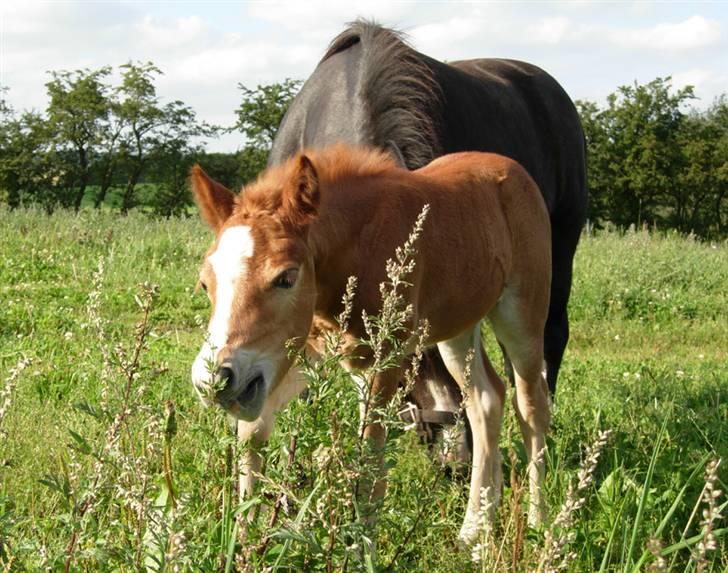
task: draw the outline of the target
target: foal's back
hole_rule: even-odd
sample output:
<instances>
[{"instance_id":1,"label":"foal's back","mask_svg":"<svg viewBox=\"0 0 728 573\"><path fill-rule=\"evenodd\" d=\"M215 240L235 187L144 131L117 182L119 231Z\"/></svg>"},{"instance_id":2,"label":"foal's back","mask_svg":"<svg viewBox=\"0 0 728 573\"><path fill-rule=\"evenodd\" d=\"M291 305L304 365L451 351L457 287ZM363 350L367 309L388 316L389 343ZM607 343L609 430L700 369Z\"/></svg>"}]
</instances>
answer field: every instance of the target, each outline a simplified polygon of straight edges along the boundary
<instances>
[{"instance_id":1,"label":"foal's back","mask_svg":"<svg viewBox=\"0 0 728 573\"><path fill-rule=\"evenodd\" d=\"M443 324L443 332L436 337L446 337L450 332L472 321L474 316L482 317L494 307L507 285L528 285L535 302L540 306L547 306L550 278L550 225L547 210L537 185L522 166L508 158L490 153L468 152L445 156L410 174L422 194L421 201L430 203L430 211L419 249L422 273L418 290L417 306L420 317L429 319L432 325Z\"/></svg>"}]
</instances>

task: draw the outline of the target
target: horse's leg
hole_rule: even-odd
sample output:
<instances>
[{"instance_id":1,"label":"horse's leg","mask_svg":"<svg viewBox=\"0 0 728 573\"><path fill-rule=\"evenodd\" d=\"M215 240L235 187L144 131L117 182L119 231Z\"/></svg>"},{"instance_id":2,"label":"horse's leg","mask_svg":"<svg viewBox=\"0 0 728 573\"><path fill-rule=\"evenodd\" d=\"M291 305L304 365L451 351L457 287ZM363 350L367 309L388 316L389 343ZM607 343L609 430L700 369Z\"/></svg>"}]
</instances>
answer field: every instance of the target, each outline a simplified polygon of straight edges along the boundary
<instances>
[{"instance_id":1,"label":"horse's leg","mask_svg":"<svg viewBox=\"0 0 728 573\"><path fill-rule=\"evenodd\" d=\"M491 504L491 518L500 495L501 479L500 457L498 443L502 418L505 387L490 363L482 346L479 322L472 330L467 331L452 339L438 343L444 363L466 396L465 406L472 433L473 443L472 452L473 456L470 493L466 514L460 533L460 538L467 543L474 541L478 534L481 508L481 490L488 487ZM467 357L472 348L474 354L470 369L470 381L467 380Z\"/></svg>"},{"instance_id":2,"label":"horse's leg","mask_svg":"<svg viewBox=\"0 0 728 573\"><path fill-rule=\"evenodd\" d=\"M543 355L543 315L531 303L531 299L527 297L521 298L514 292L507 289L498 304L489 315L489 319L498 339L504 346L513 366L516 391L513 399L528 458L529 490L530 494L528 520L530 525L535 526L541 522L543 515L543 505L541 495L541 489L545 468L545 435L549 425L550 413L548 402L548 390L542 373Z\"/></svg>"},{"instance_id":3,"label":"horse's leg","mask_svg":"<svg viewBox=\"0 0 728 573\"><path fill-rule=\"evenodd\" d=\"M569 326L567 308L571 289L573 260L581 229L581 225L575 226L574 221L563 222L553 221L552 226L552 277L549 310L544 332L544 356L546 367L546 378L551 397L554 397L560 367L564 352L569 339Z\"/></svg>"}]
</instances>

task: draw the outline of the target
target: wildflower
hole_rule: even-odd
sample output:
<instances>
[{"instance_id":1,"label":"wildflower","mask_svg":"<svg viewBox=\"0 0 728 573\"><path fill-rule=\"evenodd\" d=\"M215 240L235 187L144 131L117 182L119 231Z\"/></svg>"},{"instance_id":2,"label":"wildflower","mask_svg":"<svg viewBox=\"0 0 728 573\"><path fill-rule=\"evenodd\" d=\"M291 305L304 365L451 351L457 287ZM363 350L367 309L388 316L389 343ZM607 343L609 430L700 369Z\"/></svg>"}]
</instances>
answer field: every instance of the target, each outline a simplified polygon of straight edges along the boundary
<instances>
[{"instance_id":1,"label":"wildflower","mask_svg":"<svg viewBox=\"0 0 728 573\"><path fill-rule=\"evenodd\" d=\"M594 475L601 452L611 432L610 430L599 431L597 438L593 444L587 448L585 457L581 464L577 474L578 481L576 487L570 482L567 491L566 498L560 510L551 527L545 532L544 541L544 547L538 571L545 573L554 573L568 568L569 563L576 558L576 554L572 552L564 553L565 549L575 538L576 534L571 529L574 522L575 515L585 503L586 499L583 495L594 479Z\"/></svg>"},{"instance_id":2,"label":"wildflower","mask_svg":"<svg viewBox=\"0 0 728 573\"><path fill-rule=\"evenodd\" d=\"M698 573L702 573L706 571L708 566L707 555L708 551L716 551L718 546L713 529L715 524L722 518L717 500L722 494L721 490L717 489L718 475L718 468L722 460L718 459L710 462L706 468L704 489L701 497L705 507L703 511L703 519L701 522L703 537L697 546L697 553L693 557L697 562L697 569Z\"/></svg>"},{"instance_id":3,"label":"wildflower","mask_svg":"<svg viewBox=\"0 0 728 573\"><path fill-rule=\"evenodd\" d=\"M0 395L0 428L2 427L2 423L4 418L7 413L12 402L13 395L16 387L18 378L23 370L30 364L31 360L26 358L22 358L17 362L15 367L10 370L10 374L6 379L4 387Z\"/></svg>"},{"instance_id":4,"label":"wildflower","mask_svg":"<svg viewBox=\"0 0 728 573\"><path fill-rule=\"evenodd\" d=\"M654 562L650 565L649 570L656 573L662 573L667 571L667 563L665 558L661 554L662 548L662 544L659 539L651 538L647 544L647 548L654 557Z\"/></svg>"}]
</instances>

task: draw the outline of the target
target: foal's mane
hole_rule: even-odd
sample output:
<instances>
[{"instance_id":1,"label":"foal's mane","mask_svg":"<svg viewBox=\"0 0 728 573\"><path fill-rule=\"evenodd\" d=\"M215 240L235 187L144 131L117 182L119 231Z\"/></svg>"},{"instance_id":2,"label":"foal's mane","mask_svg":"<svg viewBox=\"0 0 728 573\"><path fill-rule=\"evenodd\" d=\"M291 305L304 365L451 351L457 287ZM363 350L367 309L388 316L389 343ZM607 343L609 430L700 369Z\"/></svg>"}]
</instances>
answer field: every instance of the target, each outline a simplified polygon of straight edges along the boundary
<instances>
[{"instance_id":1,"label":"foal's mane","mask_svg":"<svg viewBox=\"0 0 728 573\"><path fill-rule=\"evenodd\" d=\"M370 121L365 128L369 129L373 142L383 148L394 143L400 150L408 168L412 169L420 167L428 163L439 154L436 120L440 109L441 91L430 68L423 61L420 54L407 44L402 33L365 20L357 20L332 41L322 60L323 61L360 43L362 51L362 68L361 95L366 106Z\"/></svg>"},{"instance_id":2,"label":"foal's mane","mask_svg":"<svg viewBox=\"0 0 728 573\"><path fill-rule=\"evenodd\" d=\"M332 185L338 187L348 179L376 177L400 168L391 156L377 148L357 147L342 144L338 144L327 148L304 150L281 164L269 168L262 172L254 183L248 184L236 198L234 212L250 216L275 213L281 206L284 189L293 182L303 155L307 156L315 167L319 183L323 188Z\"/></svg>"}]
</instances>

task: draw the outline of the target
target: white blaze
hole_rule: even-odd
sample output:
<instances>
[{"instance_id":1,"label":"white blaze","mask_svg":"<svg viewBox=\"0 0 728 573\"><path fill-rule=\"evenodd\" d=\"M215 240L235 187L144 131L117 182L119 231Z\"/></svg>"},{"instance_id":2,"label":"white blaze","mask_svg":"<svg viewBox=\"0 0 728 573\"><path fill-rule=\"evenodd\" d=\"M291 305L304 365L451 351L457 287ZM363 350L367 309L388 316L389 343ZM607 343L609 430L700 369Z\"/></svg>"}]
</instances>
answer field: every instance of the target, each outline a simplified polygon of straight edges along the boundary
<instances>
[{"instance_id":1,"label":"white blaze","mask_svg":"<svg viewBox=\"0 0 728 573\"><path fill-rule=\"evenodd\" d=\"M226 229L220 239L216 251L210 255L209 260L216 278L216 290L215 311L209 327L209 343L219 350L224 347L227 341L228 329L234 295L235 285L239 278L243 276L247 269L247 260L253 255L253 243L249 226L236 226Z\"/></svg>"},{"instance_id":2,"label":"white blaze","mask_svg":"<svg viewBox=\"0 0 728 573\"><path fill-rule=\"evenodd\" d=\"M227 344L228 330L235 292L235 285L246 273L248 260L253 254L253 240L251 236L249 227L241 225L228 228L223 233L219 240L217 248L209 257L216 281L215 302L215 310L208 329L207 338L192 367L192 379L195 384L206 384L210 379L208 364L215 361L217 352Z\"/></svg>"}]
</instances>

